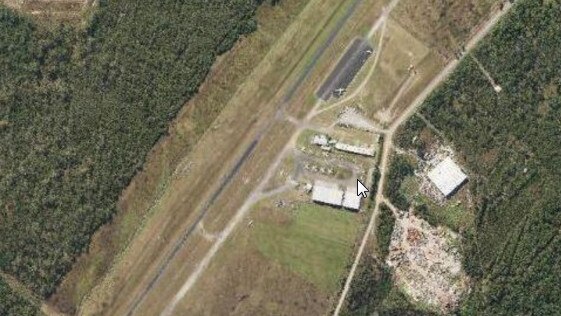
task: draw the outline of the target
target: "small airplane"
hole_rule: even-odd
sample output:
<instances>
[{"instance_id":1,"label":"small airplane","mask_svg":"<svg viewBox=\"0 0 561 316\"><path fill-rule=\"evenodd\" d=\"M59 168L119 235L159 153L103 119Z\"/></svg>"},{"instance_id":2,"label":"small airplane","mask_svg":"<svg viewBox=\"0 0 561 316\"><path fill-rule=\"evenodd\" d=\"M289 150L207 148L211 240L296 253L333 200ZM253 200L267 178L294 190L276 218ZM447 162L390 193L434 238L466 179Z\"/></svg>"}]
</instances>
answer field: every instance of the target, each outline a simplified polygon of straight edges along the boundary
<instances>
[{"instance_id":1,"label":"small airplane","mask_svg":"<svg viewBox=\"0 0 561 316\"><path fill-rule=\"evenodd\" d=\"M344 88L339 88L335 89L333 93L335 94L333 95L339 96L343 95L346 91L346 89Z\"/></svg>"}]
</instances>

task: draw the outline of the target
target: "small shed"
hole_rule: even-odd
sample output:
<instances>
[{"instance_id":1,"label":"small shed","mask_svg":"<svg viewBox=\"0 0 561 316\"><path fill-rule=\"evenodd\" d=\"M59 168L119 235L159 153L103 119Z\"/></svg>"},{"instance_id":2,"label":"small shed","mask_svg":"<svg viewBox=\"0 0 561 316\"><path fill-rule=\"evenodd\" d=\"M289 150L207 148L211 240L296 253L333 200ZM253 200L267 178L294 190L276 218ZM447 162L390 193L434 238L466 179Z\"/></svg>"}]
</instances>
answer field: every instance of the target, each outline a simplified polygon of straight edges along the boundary
<instances>
[{"instance_id":1,"label":"small shed","mask_svg":"<svg viewBox=\"0 0 561 316\"><path fill-rule=\"evenodd\" d=\"M314 145L323 146L327 146L329 141L327 136L322 134L318 135L314 135L311 142Z\"/></svg>"}]
</instances>

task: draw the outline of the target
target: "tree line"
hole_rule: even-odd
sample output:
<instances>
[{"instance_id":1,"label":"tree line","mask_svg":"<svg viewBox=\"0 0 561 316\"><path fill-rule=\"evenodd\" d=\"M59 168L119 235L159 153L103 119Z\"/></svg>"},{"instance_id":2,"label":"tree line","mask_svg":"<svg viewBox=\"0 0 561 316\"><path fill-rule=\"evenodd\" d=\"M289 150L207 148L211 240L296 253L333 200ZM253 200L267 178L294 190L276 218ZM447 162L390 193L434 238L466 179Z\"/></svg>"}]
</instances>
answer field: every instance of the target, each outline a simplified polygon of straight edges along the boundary
<instances>
[{"instance_id":1,"label":"tree line","mask_svg":"<svg viewBox=\"0 0 561 316\"><path fill-rule=\"evenodd\" d=\"M168 124L187 100L196 93L217 56L229 50L239 37L256 29L255 10L261 1L247 0L186 1L156 0L138 1L102 1L85 25L55 25L47 28L39 26L28 18L0 5L0 156L0 269L14 276L42 297L50 295L80 253L86 249L93 233L114 215L119 194L142 167L146 155L159 138L166 134Z\"/></svg>"}]
</instances>

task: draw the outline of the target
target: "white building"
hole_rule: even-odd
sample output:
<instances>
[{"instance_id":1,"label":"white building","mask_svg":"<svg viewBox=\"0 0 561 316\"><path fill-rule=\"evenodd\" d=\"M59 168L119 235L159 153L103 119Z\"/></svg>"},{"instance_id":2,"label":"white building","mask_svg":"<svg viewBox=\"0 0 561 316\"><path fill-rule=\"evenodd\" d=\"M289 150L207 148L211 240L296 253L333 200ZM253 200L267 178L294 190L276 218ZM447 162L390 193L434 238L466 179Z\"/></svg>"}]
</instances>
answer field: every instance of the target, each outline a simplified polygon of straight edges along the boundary
<instances>
[{"instance_id":1,"label":"white building","mask_svg":"<svg viewBox=\"0 0 561 316\"><path fill-rule=\"evenodd\" d=\"M312 192L312 199L314 202L336 206L340 207L343 202L343 190L339 189L337 185L318 180L314 184Z\"/></svg>"},{"instance_id":2,"label":"white building","mask_svg":"<svg viewBox=\"0 0 561 316\"><path fill-rule=\"evenodd\" d=\"M458 188L467 180L467 176L453 160L449 157L448 157L442 161L432 170L428 173L428 177L430 180L443 195L447 197L451 194Z\"/></svg>"},{"instance_id":3,"label":"white building","mask_svg":"<svg viewBox=\"0 0 561 316\"><path fill-rule=\"evenodd\" d=\"M311 142L314 145L323 146L327 146L329 141L327 136L325 135L319 134L321 135L314 135Z\"/></svg>"},{"instance_id":4,"label":"white building","mask_svg":"<svg viewBox=\"0 0 561 316\"><path fill-rule=\"evenodd\" d=\"M371 147L362 147L338 142L338 143L335 144L335 148L341 151L348 152L361 155L374 157L375 153L375 148Z\"/></svg>"},{"instance_id":5,"label":"white building","mask_svg":"<svg viewBox=\"0 0 561 316\"><path fill-rule=\"evenodd\" d=\"M356 188L351 187L347 187L347 188L344 195L343 202L343 207L354 211L358 211L360 207L361 201L361 196L357 195L357 191Z\"/></svg>"}]
</instances>

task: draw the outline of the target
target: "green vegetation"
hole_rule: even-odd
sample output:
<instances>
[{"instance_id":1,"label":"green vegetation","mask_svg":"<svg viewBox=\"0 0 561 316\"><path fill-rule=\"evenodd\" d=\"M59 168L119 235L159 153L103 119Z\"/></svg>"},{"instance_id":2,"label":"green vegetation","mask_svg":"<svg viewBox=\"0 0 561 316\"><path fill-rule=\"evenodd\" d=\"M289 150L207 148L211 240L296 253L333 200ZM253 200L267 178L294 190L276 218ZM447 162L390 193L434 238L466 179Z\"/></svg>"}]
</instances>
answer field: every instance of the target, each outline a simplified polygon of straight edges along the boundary
<instances>
[{"instance_id":1,"label":"green vegetation","mask_svg":"<svg viewBox=\"0 0 561 316\"><path fill-rule=\"evenodd\" d=\"M382 204L380 208L380 213L378 219L377 225L375 230L376 234L376 243L377 253L382 260L385 260L389 252L389 248L392 234L394 227L395 222L395 218L392 211L386 204Z\"/></svg>"},{"instance_id":2,"label":"green vegetation","mask_svg":"<svg viewBox=\"0 0 561 316\"><path fill-rule=\"evenodd\" d=\"M384 192L392 204L398 208L405 211L410 207L410 202L401 189L402 184L405 178L414 174L414 164L410 162L406 156L397 154L393 156L388 173L388 178Z\"/></svg>"},{"instance_id":3,"label":"green vegetation","mask_svg":"<svg viewBox=\"0 0 561 316\"><path fill-rule=\"evenodd\" d=\"M561 1L526 0L517 2L514 9L474 53L477 58L503 90L497 94L471 58L465 60L446 84L428 99L421 112L463 152L468 167L474 175L471 179L477 210L474 232L465 233L467 257L465 264L466 270L476 282L475 287L461 311L465 315L556 315L561 309L561 240L560 236L561 220L561 146L561 97L558 90L561 83L559 46L561 48Z\"/></svg>"},{"instance_id":4,"label":"green vegetation","mask_svg":"<svg viewBox=\"0 0 561 316\"><path fill-rule=\"evenodd\" d=\"M420 133L426 126L425 122L420 118L418 116L414 115L404 124L399 128L395 136L395 144L399 147L405 149L416 149L418 153L419 151L427 147L429 144L424 143L419 137Z\"/></svg>"},{"instance_id":5,"label":"green vegetation","mask_svg":"<svg viewBox=\"0 0 561 316\"><path fill-rule=\"evenodd\" d=\"M28 301L13 291L4 281L0 279L0 315L5 316L22 316L41 315L40 311L33 305Z\"/></svg>"},{"instance_id":6,"label":"green vegetation","mask_svg":"<svg viewBox=\"0 0 561 316\"><path fill-rule=\"evenodd\" d=\"M387 294L381 304L379 311L379 316L431 316L436 315L435 313L422 309L415 305L410 302L408 298L400 289L395 286L393 286Z\"/></svg>"},{"instance_id":7,"label":"green vegetation","mask_svg":"<svg viewBox=\"0 0 561 316\"><path fill-rule=\"evenodd\" d=\"M347 316L368 316L377 314L386 316L423 315L433 315L433 313L417 309L398 288L392 284L392 272L390 268L381 262L377 261L374 256L365 256L358 267L351 287L348 293L344 307L341 314Z\"/></svg>"},{"instance_id":8,"label":"green vegetation","mask_svg":"<svg viewBox=\"0 0 561 316\"><path fill-rule=\"evenodd\" d=\"M462 205L460 200L454 199L448 201L443 205L439 205L435 203L429 198L421 194L418 194L415 201L416 205L414 209L416 215L425 220L432 226L436 226L443 225L451 229L456 232L462 232L472 227L474 219L474 215L472 210L468 209Z\"/></svg>"},{"instance_id":9,"label":"green vegetation","mask_svg":"<svg viewBox=\"0 0 561 316\"><path fill-rule=\"evenodd\" d=\"M370 189L369 198L373 203L377 194L379 182L381 177L381 173L378 167L376 166L373 171L372 174L372 185Z\"/></svg>"},{"instance_id":10,"label":"green vegetation","mask_svg":"<svg viewBox=\"0 0 561 316\"><path fill-rule=\"evenodd\" d=\"M114 214L118 195L142 165L146 155L158 139L165 134L169 122L185 102L194 94L218 55L228 50L240 36L255 29L254 13L259 1L245 0L192 1L184 2L153 0L143 1L102 1L86 25L78 29L67 25L44 29L0 5L0 70L0 148L0 257L0 269L13 275L41 296L49 296L79 254L85 250L93 233ZM202 133L208 125L209 112L217 109L195 108L196 131Z\"/></svg>"},{"instance_id":11,"label":"green vegetation","mask_svg":"<svg viewBox=\"0 0 561 316\"><path fill-rule=\"evenodd\" d=\"M382 264L377 262L373 256L365 255L358 267L346 300L345 308L343 310L342 315L371 315L378 310L379 305L387 295L392 287L391 273L390 269Z\"/></svg>"},{"instance_id":12,"label":"green vegetation","mask_svg":"<svg viewBox=\"0 0 561 316\"><path fill-rule=\"evenodd\" d=\"M256 226L257 233L256 240L258 249L266 256L282 264L328 293L336 292L340 284L340 279L344 272L351 254L360 222L354 213L335 209L314 204L300 204L291 216L290 222L286 225L262 223Z\"/></svg>"}]
</instances>

